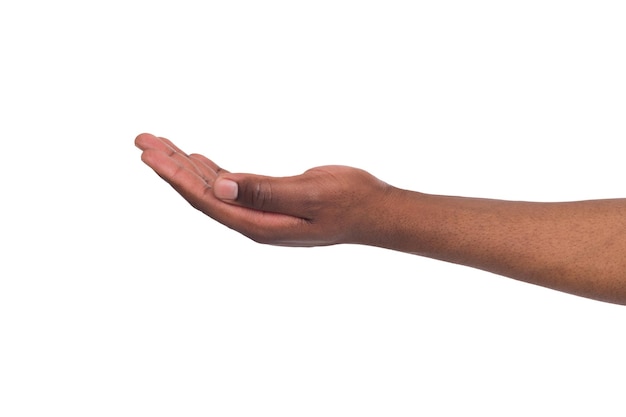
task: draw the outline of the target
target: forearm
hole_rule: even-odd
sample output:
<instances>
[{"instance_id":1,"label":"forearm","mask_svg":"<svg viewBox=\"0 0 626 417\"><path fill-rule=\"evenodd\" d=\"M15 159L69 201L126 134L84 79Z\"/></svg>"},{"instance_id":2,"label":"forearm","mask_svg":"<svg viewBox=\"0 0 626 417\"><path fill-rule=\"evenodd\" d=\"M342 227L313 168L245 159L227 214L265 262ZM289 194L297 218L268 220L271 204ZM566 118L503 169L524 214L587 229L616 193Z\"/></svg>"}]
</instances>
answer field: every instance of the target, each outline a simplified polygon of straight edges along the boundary
<instances>
[{"instance_id":1,"label":"forearm","mask_svg":"<svg viewBox=\"0 0 626 417\"><path fill-rule=\"evenodd\" d=\"M591 298L622 304L626 304L626 199L586 201L561 203L534 203L428 195L403 190L393 189L385 203L384 216L376 222L376 234L370 244L474 267L535 284Z\"/></svg>"}]
</instances>

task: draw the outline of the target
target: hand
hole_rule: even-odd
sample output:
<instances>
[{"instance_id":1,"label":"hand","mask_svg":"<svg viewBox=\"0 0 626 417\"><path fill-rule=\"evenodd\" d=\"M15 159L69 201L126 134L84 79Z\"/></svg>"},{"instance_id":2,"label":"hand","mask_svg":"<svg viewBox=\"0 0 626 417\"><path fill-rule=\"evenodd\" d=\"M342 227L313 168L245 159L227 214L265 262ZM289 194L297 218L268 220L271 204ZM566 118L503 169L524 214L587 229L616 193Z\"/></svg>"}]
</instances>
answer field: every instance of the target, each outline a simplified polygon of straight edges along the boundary
<instances>
[{"instance_id":1,"label":"hand","mask_svg":"<svg viewBox=\"0 0 626 417\"><path fill-rule=\"evenodd\" d=\"M156 137L150 134L140 134L135 141L136 146L142 150L142 160L167 182L194 207L212 218L260 243L291 246L315 246L342 243L359 243L370 244L377 231L377 225L383 224L383 212L393 188L362 170L343 166L328 166L313 168L300 175L280 178L248 174L237 174L226 171L204 156L197 154L187 155L167 139Z\"/></svg>"}]
</instances>

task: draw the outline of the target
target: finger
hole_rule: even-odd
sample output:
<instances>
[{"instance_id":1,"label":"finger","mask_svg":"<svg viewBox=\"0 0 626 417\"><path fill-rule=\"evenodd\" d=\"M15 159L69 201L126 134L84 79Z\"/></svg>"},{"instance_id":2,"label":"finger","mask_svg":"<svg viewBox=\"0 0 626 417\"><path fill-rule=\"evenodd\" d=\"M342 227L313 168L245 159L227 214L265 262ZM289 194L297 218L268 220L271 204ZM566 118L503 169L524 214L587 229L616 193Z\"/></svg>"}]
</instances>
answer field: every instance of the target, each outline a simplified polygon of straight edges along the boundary
<instances>
[{"instance_id":1,"label":"finger","mask_svg":"<svg viewBox=\"0 0 626 417\"><path fill-rule=\"evenodd\" d=\"M172 154L153 149L146 149L142 154L142 161L152 168L157 174L171 185L186 199L196 207L198 202L207 194L212 194L211 190L211 186L202 176L197 173L195 169L184 160L175 157L176 154Z\"/></svg>"},{"instance_id":2,"label":"finger","mask_svg":"<svg viewBox=\"0 0 626 417\"><path fill-rule=\"evenodd\" d=\"M303 219L283 214L264 212L226 203L216 198L209 184L202 178L175 159L163 152L151 149L147 149L142 155L142 160L167 182L184 198L194 207L221 223L259 242L279 244L288 244L297 240L302 232L303 223Z\"/></svg>"},{"instance_id":3,"label":"finger","mask_svg":"<svg viewBox=\"0 0 626 417\"><path fill-rule=\"evenodd\" d=\"M208 172L200 168L196 162L190 159L188 155L169 140L165 138L156 136L149 134L141 134L136 138L135 142L138 147L144 151L149 149L159 151L167 154L171 157L177 160L188 169L194 171L203 177L207 181L211 182L215 179L215 175L212 175Z\"/></svg>"},{"instance_id":4,"label":"finger","mask_svg":"<svg viewBox=\"0 0 626 417\"><path fill-rule=\"evenodd\" d=\"M150 149L158 150L167 153L177 153L183 156L187 157L188 155L167 138L159 137L146 133L144 133L137 136L135 140L135 145L139 148L143 150Z\"/></svg>"},{"instance_id":5,"label":"finger","mask_svg":"<svg viewBox=\"0 0 626 417\"><path fill-rule=\"evenodd\" d=\"M205 165L209 167L217 174L223 173L227 173L228 171L220 167L211 160L204 156L200 154L196 154L194 153L189 155L191 159L197 160L201 162Z\"/></svg>"},{"instance_id":6,"label":"finger","mask_svg":"<svg viewBox=\"0 0 626 417\"><path fill-rule=\"evenodd\" d=\"M202 155L198 154L191 154L189 157L196 165L202 172L206 179L212 183L216 178L220 172L228 172L220 167L212 161Z\"/></svg>"},{"instance_id":7,"label":"finger","mask_svg":"<svg viewBox=\"0 0 626 417\"><path fill-rule=\"evenodd\" d=\"M151 149L158 149L163 147L163 141L159 138L149 133L143 133L138 135L135 139L135 144L138 148L142 150Z\"/></svg>"},{"instance_id":8,"label":"finger","mask_svg":"<svg viewBox=\"0 0 626 417\"><path fill-rule=\"evenodd\" d=\"M149 134L141 134L135 139L135 143L139 148L143 150L152 149L167 153L178 153L184 156L187 156L185 152L184 152L169 140L165 138L159 137Z\"/></svg>"},{"instance_id":9,"label":"finger","mask_svg":"<svg viewBox=\"0 0 626 417\"><path fill-rule=\"evenodd\" d=\"M209 166L204 163L192 155L190 155L189 158L194 165L198 173L211 185L212 185L214 181L217 177L217 173Z\"/></svg>"},{"instance_id":10,"label":"finger","mask_svg":"<svg viewBox=\"0 0 626 417\"><path fill-rule=\"evenodd\" d=\"M303 175L280 178L247 174L234 174L228 173L217 178L213 185L215 195L224 201L262 211L284 214L305 219L310 219L320 191L310 179Z\"/></svg>"},{"instance_id":11,"label":"finger","mask_svg":"<svg viewBox=\"0 0 626 417\"><path fill-rule=\"evenodd\" d=\"M173 142L166 138L162 137L158 137L161 141L172 149L176 152L182 155L187 156L188 156L186 153L176 146Z\"/></svg>"},{"instance_id":12,"label":"finger","mask_svg":"<svg viewBox=\"0 0 626 417\"><path fill-rule=\"evenodd\" d=\"M143 134L136 137L135 144L144 151L141 159L166 181L194 207L221 223L245 235L258 242L285 245L311 246L309 230L312 226L302 214L307 199L297 193L293 195L295 201L300 201L290 208L288 192L298 190L287 183L291 178L275 178L255 176L245 176L250 178L242 180L242 195L249 195L252 188L256 184L252 177L260 179L279 180L273 187L279 191L284 186L286 192L280 192L281 196L277 201L285 201L285 204L279 204L273 212L255 208L255 206L271 209L273 204L261 204L262 198L249 205L249 199L242 198L240 202L225 202L217 198L212 189L213 180L220 174L230 174L209 159L199 154L187 155L166 138L160 138L150 134ZM297 187L307 182L299 178L293 185ZM239 178L236 174L233 179Z\"/></svg>"}]
</instances>

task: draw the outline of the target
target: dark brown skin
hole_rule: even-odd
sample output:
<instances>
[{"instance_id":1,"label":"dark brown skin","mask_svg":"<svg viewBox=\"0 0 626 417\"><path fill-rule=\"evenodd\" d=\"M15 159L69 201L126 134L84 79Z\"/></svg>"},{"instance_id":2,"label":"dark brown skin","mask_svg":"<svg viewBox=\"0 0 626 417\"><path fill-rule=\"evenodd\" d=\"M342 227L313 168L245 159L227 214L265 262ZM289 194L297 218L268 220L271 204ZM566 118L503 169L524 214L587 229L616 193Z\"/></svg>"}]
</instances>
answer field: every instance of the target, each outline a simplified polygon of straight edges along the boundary
<instances>
[{"instance_id":1,"label":"dark brown skin","mask_svg":"<svg viewBox=\"0 0 626 417\"><path fill-rule=\"evenodd\" d=\"M228 172L202 155L184 153L169 140L142 133L134 142L143 151L141 159L196 208L212 218L260 243L289 246L317 246L350 243L382 247L474 267L523 281L598 300L626 305L626 199L601 200L557 203L522 202L430 195L396 188L381 181L363 170L342 166L324 166L311 169L300 175L280 178Z\"/></svg>"}]
</instances>

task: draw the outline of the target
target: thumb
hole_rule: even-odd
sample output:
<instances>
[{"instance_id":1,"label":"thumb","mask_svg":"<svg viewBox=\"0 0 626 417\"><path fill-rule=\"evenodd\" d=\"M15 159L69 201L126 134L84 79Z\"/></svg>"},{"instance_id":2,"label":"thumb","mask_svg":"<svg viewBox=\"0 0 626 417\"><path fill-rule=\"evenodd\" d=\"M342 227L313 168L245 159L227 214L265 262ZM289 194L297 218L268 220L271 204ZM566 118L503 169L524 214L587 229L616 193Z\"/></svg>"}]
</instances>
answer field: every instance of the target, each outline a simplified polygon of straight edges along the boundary
<instances>
[{"instance_id":1,"label":"thumb","mask_svg":"<svg viewBox=\"0 0 626 417\"><path fill-rule=\"evenodd\" d=\"M218 177L213 184L214 195L222 201L258 210L287 214L299 217L303 217L303 211L309 198L305 184L306 180L302 175L290 177L272 177L248 174L237 174L227 173Z\"/></svg>"},{"instance_id":2,"label":"thumb","mask_svg":"<svg viewBox=\"0 0 626 417\"><path fill-rule=\"evenodd\" d=\"M233 201L237 199L239 193L238 189L238 185L234 180L218 177L214 182L213 187L215 196L219 199L227 201Z\"/></svg>"}]
</instances>

